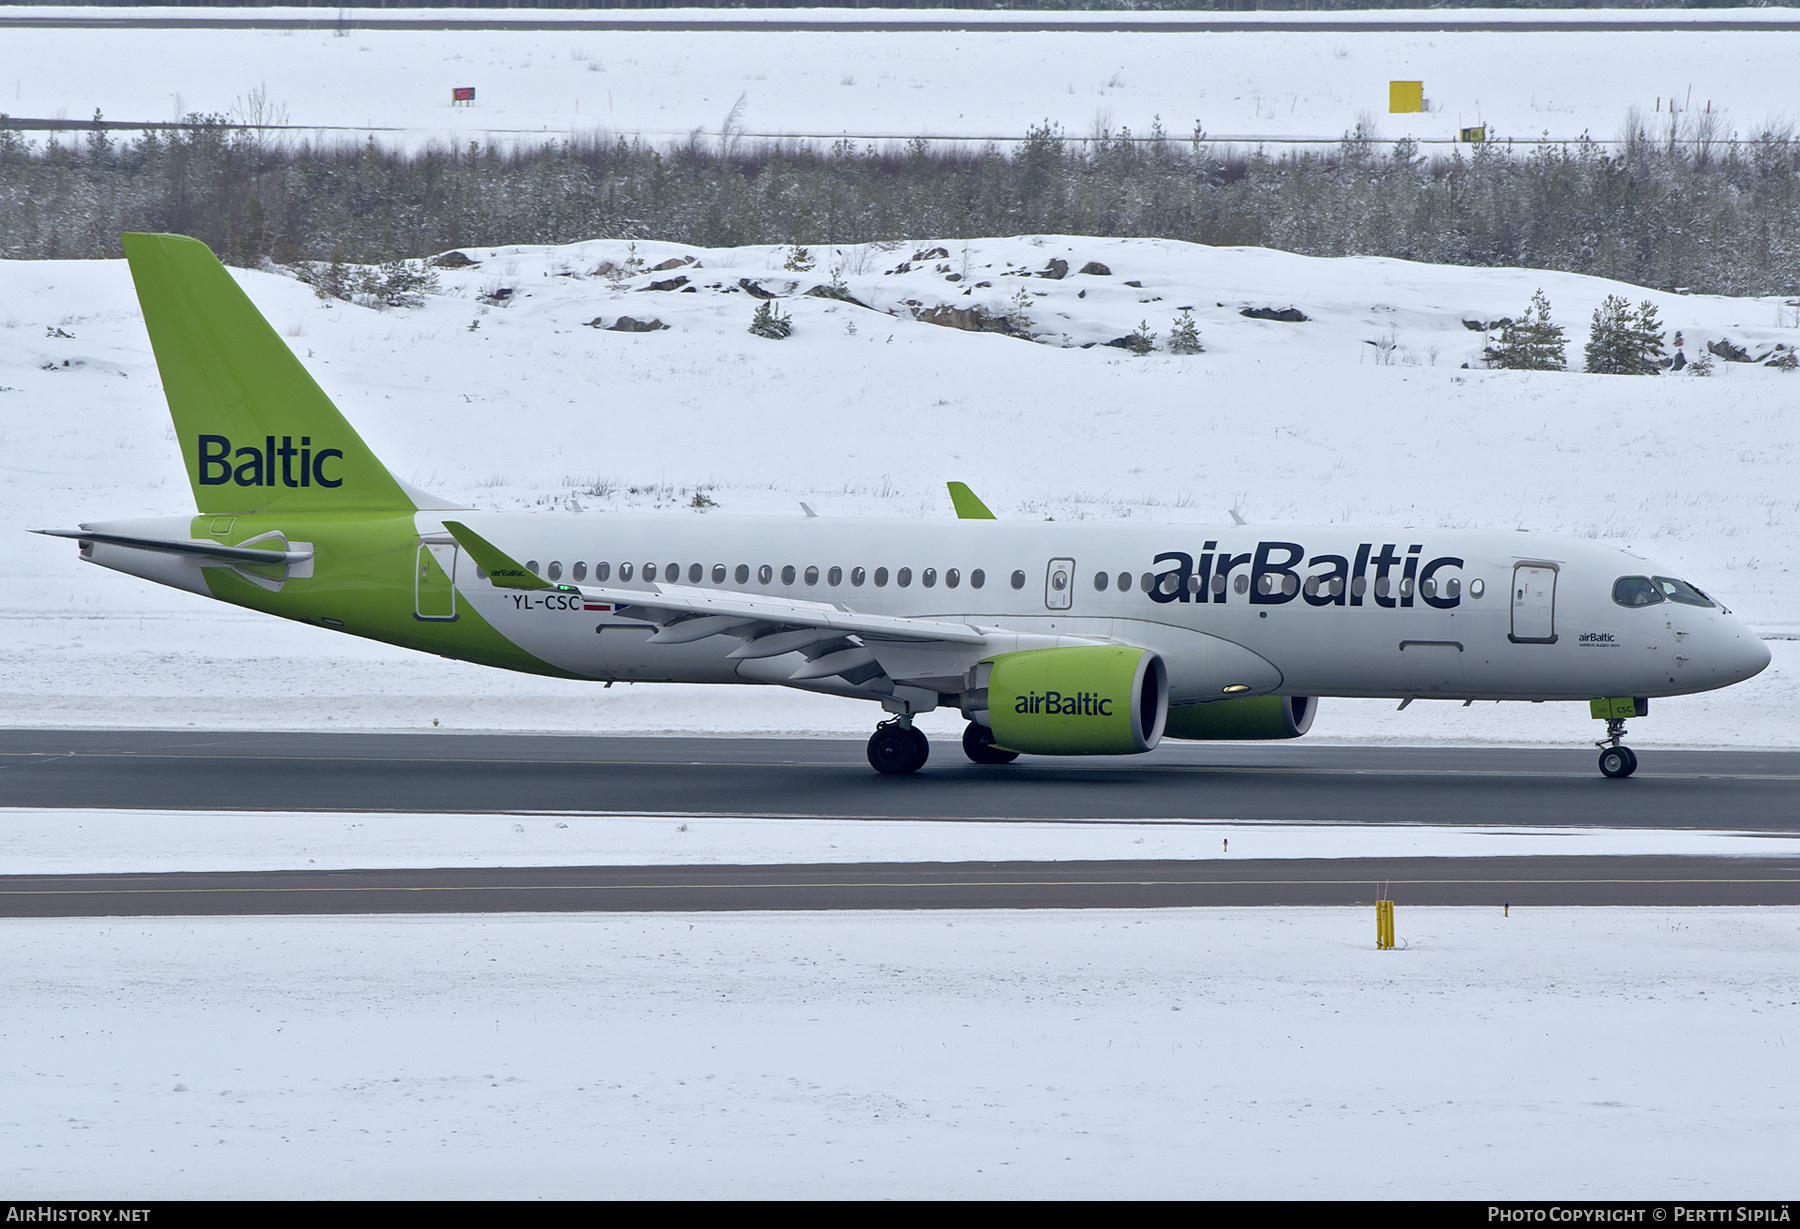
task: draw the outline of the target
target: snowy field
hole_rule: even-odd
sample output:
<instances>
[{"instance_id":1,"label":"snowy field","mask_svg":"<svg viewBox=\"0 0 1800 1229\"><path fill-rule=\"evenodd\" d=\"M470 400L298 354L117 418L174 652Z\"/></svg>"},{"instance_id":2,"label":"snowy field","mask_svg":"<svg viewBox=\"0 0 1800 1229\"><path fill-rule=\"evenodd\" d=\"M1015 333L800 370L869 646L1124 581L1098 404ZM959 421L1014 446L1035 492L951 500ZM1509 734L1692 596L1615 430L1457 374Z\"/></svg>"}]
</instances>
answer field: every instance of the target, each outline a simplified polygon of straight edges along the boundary
<instances>
[{"instance_id":1,"label":"snowy field","mask_svg":"<svg viewBox=\"0 0 1800 1229\"><path fill-rule=\"evenodd\" d=\"M1540 910L1411 909L1400 903L1397 952L1375 952L1370 911L1341 909L825 914L11 921L1 928L0 1180L14 1197L888 1197L1782 1198L1792 1185L1800 1048L1796 909Z\"/></svg>"},{"instance_id":2,"label":"snowy field","mask_svg":"<svg viewBox=\"0 0 1800 1229\"><path fill-rule=\"evenodd\" d=\"M407 31L333 30L336 10L286 10L323 25L310 31L12 29L0 43L0 110L17 116L159 122L198 112L298 125L301 137L360 140L350 129L382 129L384 141L411 146L614 133L664 139L735 132L803 136L1014 138L1046 120L1081 138L1102 127L1147 134L1158 117L1169 134L1186 138L1196 125L1232 140L1299 138L1333 141L1368 116L1384 138L1451 139L1462 126L1486 123L1496 136L1524 139L1617 138L1633 107L1660 124L1672 96L1692 116L1711 110L1720 130L1752 134L1766 122L1795 117L1792 68L1800 36L1792 33L1187 33L981 32L979 25L1019 15L921 11L880 17L968 23L958 33ZM1701 13L1582 10L1568 19L1783 21L1790 9L1708 10ZM634 12L602 15L652 21L871 16L867 10ZM1388 81L1423 80L1430 113L1388 115ZM1535 10L1459 11L1455 19L1542 22L1556 15ZM1365 20L1367 14L1256 14L1273 21ZM1063 15L1070 26L1133 15L1105 13ZM452 107L451 89L475 86L475 106ZM1382 11L1380 20L1442 19L1444 14ZM96 18L109 9L35 10ZM541 22L556 15L532 8L516 16ZM461 15L494 21L504 15L483 9ZM405 17L403 10L381 9L369 17ZM1165 15L1139 14L1152 27ZM1206 14L1167 14L1188 22Z\"/></svg>"},{"instance_id":3,"label":"snowy field","mask_svg":"<svg viewBox=\"0 0 1800 1229\"><path fill-rule=\"evenodd\" d=\"M0 875L210 872L445 867L712 865L911 862L1390 857L1589 856L1800 857L1800 833L1695 829L1237 822L1227 819L1094 821L817 819L677 813L525 812L514 814L435 814L0 808Z\"/></svg>"},{"instance_id":4,"label":"snowy field","mask_svg":"<svg viewBox=\"0 0 1800 1229\"><path fill-rule=\"evenodd\" d=\"M1722 360L1714 377L1635 378L1475 370L1484 337L1462 323L1517 313L1542 286L1579 362L1590 312L1610 292L1654 300L1693 358L1706 342L1728 341L1759 357L1800 342L1800 309L1781 300L1664 295L1578 275L1426 266L1371 258L1333 260L1166 242L1044 236L941 245L822 249L810 274L785 271L786 251L637 245L646 265L693 258L699 264L618 280L593 271L633 254L620 242L477 251L421 309L385 311L321 300L280 272L239 274L249 292L381 456L414 484L472 505L594 517L628 507L685 516L756 512L949 517L945 479L969 481L1000 516L1222 523L1235 507L1254 525L1341 523L1505 528L1607 539L1636 549L1722 597L1768 637L1800 637L1800 582L1790 544L1800 513L1800 376ZM0 262L0 724L348 729L516 729L606 732L697 731L864 736L872 720L866 705L766 688L600 687L500 673L277 622L79 563L69 543L27 536L27 528L181 511L193 507L124 262ZM1584 706L1326 702L1310 737L1322 741L1581 743L1595 736ZM1731 691L1666 701L1631 730L1639 746L1796 746L1800 640L1776 639L1771 669ZM1139 357L1101 344L1146 325L1164 339L1179 307L1192 305L1206 353ZM1021 294L1038 344L915 320L940 308L1015 311ZM780 296L796 332L784 343L752 337L746 279ZM1299 306L1306 323L1245 319L1241 308ZM835 274L864 307L805 295ZM669 325L653 334L609 331L623 314ZM955 735L961 722L941 712L926 719L933 735ZM1023 276L1065 258L1073 271L1063 280ZM1108 265L1110 277L1077 273L1090 260Z\"/></svg>"}]
</instances>

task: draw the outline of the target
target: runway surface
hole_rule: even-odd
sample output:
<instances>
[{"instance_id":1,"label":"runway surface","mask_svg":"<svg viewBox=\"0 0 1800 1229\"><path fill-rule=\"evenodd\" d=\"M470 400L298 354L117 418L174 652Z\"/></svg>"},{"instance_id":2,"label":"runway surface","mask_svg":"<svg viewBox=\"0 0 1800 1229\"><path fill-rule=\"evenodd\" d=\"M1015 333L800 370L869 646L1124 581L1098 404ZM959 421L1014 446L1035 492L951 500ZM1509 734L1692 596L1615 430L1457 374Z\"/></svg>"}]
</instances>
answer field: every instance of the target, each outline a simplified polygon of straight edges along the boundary
<instances>
[{"instance_id":1,"label":"runway surface","mask_svg":"<svg viewBox=\"0 0 1800 1229\"><path fill-rule=\"evenodd\" d=\"M982 21L979 16L911 19L899 15L878 19L846 18L586 18L549 19L484 15L387 18L339 15L324 9L317 18L123 15L93 16L34 15L0 18L0 28L79 29L305 30L410 31L482 31L836 33L1274 33L1684 32L1800 31L1800 22L1783 20L1695 19L1660 17L1504 21L1450 13L1400 20L1365 18L1283 20L1251 17L1203 19L1146 14L1130 18L1050 19L1021 15Z\"/></svg>"},{"instance_id":2,"label":"runway surface","mask_svg":"<svg viewBox=\"0 0 1800 1229\"><path fill-rule=\"evenodd\" d=\"M0 877L0 917L149 916L232 916L298 914L1111 908L1226 906L1339 906L1372 904L1380 883L1385 898L1409 905L1547 906L1800 905L1800 859L1560 856L1542 857L1287 859L1122 862L830 864L824 865L405 869L342 871Z\"/></svg>"},{"instance_id":3,"label":"runway surface","mask_svg":"<svg viewBox=\"0 0 1800 1229\"><path fill-rule=\"evenodd\" d=\"M629 738L484 734L354 734L0 730L0 806L335 811L652 813L956 819L1154 818L1700 828L1770 831L1800 830L1800 752L1643 751L1637 776L1613 782L1599 776L1593 750L1472 749L1168 743L1146 756L1023 760L997 768L972 765L954 741L936 740L927 767L911 777L880 777L868 767L861 741L731 738Z\"/></svg>"}]
</instances>

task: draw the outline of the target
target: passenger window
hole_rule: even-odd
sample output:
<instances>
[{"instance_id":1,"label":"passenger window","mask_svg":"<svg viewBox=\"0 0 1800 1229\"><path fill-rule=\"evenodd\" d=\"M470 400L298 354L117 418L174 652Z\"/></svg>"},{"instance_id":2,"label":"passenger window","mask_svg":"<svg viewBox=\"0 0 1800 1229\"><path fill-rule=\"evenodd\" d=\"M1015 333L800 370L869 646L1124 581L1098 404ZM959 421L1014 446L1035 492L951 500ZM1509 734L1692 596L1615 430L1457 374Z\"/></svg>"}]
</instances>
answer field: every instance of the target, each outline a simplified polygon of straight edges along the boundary
<instances>
[{"instance_id":1,"label":"passenger window","mask_svg":"<svg viewBox=\"0 0 1800 1229\"><path fill-rule=\"evenodd\" d=\"M1110 579L1109 574L1102 572L1097 572L1093 580L1095 591L1105 592L1109 587Z\"/></svg>"},{"instance_id":2,"label":"passenger window","mask_svg":"<svg viewBox=\"0 0 1800 1229\"><path fill-rule=\"evenodd\" d=\"M1391 583L1389 578L1384 576L1378 576L1375 581L1375 593L1377 597L1388 597Z\"/></svg>"},{"instance_id":3,"label":"passenger window","mask_svg":"<svg viewBox=\"0 0 1800 1229\"><path fill-rule=\"evenodd\" d=\"M630 562L625 562L620 564L619 573L619 577L622 582L630 582L633 576L633 566Z\"/></svg>"},{"instance_id":4,"label":"passenger window","mask_svg":"<svg viewBox=\"0 0 1800 1229\"><path fill-rule=\"evenodd\" d=\"M1249 581L1247 576L1243 574L1238 574L1233 581L1233 587L1236 593L1242 595L1248 592L1249 588Z\"/></svg>"},{"instance_id":5,"label":"passenger window","mask_svg":"<svg viewBox=\"0 0 1800 1229\"><path fill-rule=\"evenodd\" d=\"M1121 572L1118 577L1117 584L1119 591L1124 592L1129 592L1132 587L1132 578L1130 573L1126 572Z\"/></svg>"},{"instance_id":6,"label":"passenger window","mask_svg":"<svg viewBox=\"0 0 1800 1229\"><path fill-rule=\"evenodd\" d=\"M1190 575L1188 579L1187 586L1191 593L1199 593L1202 588L1201 578L1196 575Z\"/></svg>"},{"instance_id":7,"label":"passenger window","mask_svg":"<svg viewBox=\"0 0 1800 1229\"><path fill-rule=\"evenodd\" d=\"M1318 594L1320 581L1318 577L1314 576L1307 579L1304 585L1305 595L1310 598Z\"/></svg>"},{"instance_id":8,"label":"passenger window","mask_svg":"<svg viewBox=\"0 0 1800 1229\"><path fill-rule=\"evenodd\" d=\"M912 578L912 573L910 568L903 567L897 571L895 579L898 586L904 588L910 585Z\"/></svg>"},{"instance_id":9,"label":"passenger window","mask_svg":"<svg viewBox=\"0 0 1800 1229\"><path fill-rule=\"evenodd\" d=\"M1226 593L1227 587L1227 581L1225 576L1221 574L1213 577L1211 583L1212 592L1216 595L1222 595Z\"/></svg>"},{"instance_id":10,"label":"passenger window","mask_svg":"<svg viewBox=\"0 0 1800 1229\"><path fill-rule=\"evenodd\" d=\"M1020 570L1016 570L1011 574L1010 581L1011 587L1015 590L1022 590L1026 581L1026 575L1024 571Z\"/></svg>"},{"instance_id":11,"label":"passenger window","mask_svg":"<svg viewBox=\"0 0 1800 1229\"><path fill-rule=\"evenodd\" d=\"M970 583L972 588L979 590L984 586L985 580L985 574L983 569L974 569L970 574Z\"/></svg>"},{"instance_id":12,"label":"passenger window","mask_svg":"<svg viewBox=\"0 0 1800 1229\"><path fill-rule=\"evenodd\" d=\"M929 588L935 586L938 576L936 569L927 567L921 574L921 582L923 586Z\"/></svg>"},{"instance_id":13,"label":"passenger window","mask_svg":"<svg viewBox=\"0 0 1800 1229\"><path fill-rule=\"evenodd\" d=\"M547 578L553 581L560 580L563 570L560 561L551 561L547 568Z\"/></svg>"},{"instance_id":14,"label":"passenger window","mask_svg":"<svg viewBox=\"0 0 1800 1229\"><path fill-rule=\"evenodd\" d=\"M711 577L714 584L722 584L726 581L727 571L726 565L720 563L713 565L711 572Z\"/></svg>"},{"instance_id":15,"label":"passenger window","mask_svg":"<svg viewBox=\"0 0 1800 1229\"><path fill-rule=\"evenodd\" d=\"M1399 587L1399 592L1402 597L1408 597L1412 596L1413 590L1413 581L1409 578L1402 577Z\"/></svg>"},{"instance_id":16,"label":"passenger window","mask_svg":"<svg viewBox=\"0 0 1800 1229\"><path fill-rule=\"evenodd\" d=\"M535 560L527 560L526 567L529 572L535 576L539 574L539 563Z\"/></svg>"},{"instance_id":17,"label":"passenger window","mask_svg":"<svg viewBox=\"0 0 1800 1229\"><path fill-rule=\"evenodd\" d=\"M666 578L669 582L679 582L681 575L680 564L672 563L666 566L664 574Z\"/></svg>"},{"instance_id":18,"label":"passenger window","mask_svg":"<svg viewBox=\"0 0 1800 1229\"><path fill-rule=\"evenodd\" d=\"M1716 604L1685 581L1669 577L1657 576L1653 580L1662 593L1670 600L1681 604L1700 607L1712 607Z\"/></svg>"},{"instance_id":19,"label":"passenger window","mask_svg":"<svg viewBox=\"0 0 1800 1229\"><path fill-rule=\"evenodd\" d=\"M1164 594L1175 594L1180 587L1180 576L1174 572L1169 572L1163 574L1157 586Z\"/></svg>"},{"instance_id":20,"label":"passenger window","mask_svg":"<svg viewBox=\"0 0 1800 1229\"><path fill-rule=\"evenodd\" d=\"M605 582L609 579L611 570L609 562L602 562L595 565L594 573L594 577L597 582Z\"/></svg>"},{"instance_id":21,"label":"passenger window","mask_svg":"<svg viewBox=\"0 0 1800 1229\"><path fill-rule=\"evenodd\" d=\"M1435 597L1437 588L1435 578L1425 578L1420 581L1419 589L1421 594L1428 598Z\"/></svg>"},{"instance_id":22,"label":"passenger window","mask_svg":"<svg viewBox=\"0 0 1800 1229\"><path fill-rule=\"evenodd\" d=\"M852 569L850 575L851 584L855 587L860 587L864 584L866 577L866 573L863 567L858 566Z\"/></svg>"},{"instance_id":23,"label":"passenger window","mask_svg":"<svg viewBox=\"0 0 1800 1229\"><path fill-rule=\"evenodd\" d=\"M782 570L781 575L781 580L784 585L792 585L796 577L796 568L792 565L785 565Z\"/></svg>"},{"instance_id":24,"label":"passenger window","mask_svg":"<svg viewBox=\"0 0 1800 1229\"><path fill-rule=\"evenodd\" d=\"M827 583L831 586L835 587L841 584L843 577L843 568L836 566L832 566L827 573Z\"/></svg>"},{"instance_id":25,"label":"passenger window","mask_svg":"<svg viewBox=\"0 0 1800 1229\"><path fill-rule=\"evenodd\" d=\"M1459 579L1451 578L1446 582L1445 589L1446 596L1452 599L1459 598L1461 586Z\"/></svg>"},{"instance_id":26,"label":"passenger window","mask_svg":"<svg viewBox=\"0 0 1800 1229\"><path fill-rule=\"evenodd\" d=\"M1269 595L1273 593L1275 588L1275 578L1273 574L1265 573L1260 578L1258 586L1260 592L1264 595Z\"/></svg>"},{"instance_id":27,"label":"passenger window","mask_svg":"<svg viewBox=\"0 0 1800 1229\"><path fill-rule=\"evenodd\" d=\"M585 579L587 574L587 566L585 561L578 561L572 565L571 574L572 579L579 582Z\"/></svg>"},{"instance_id":28,"label":"passenger window","mask_svg":"<svg viewBox=\"0 0 1800 1229\"><path fill-rule=\"evenodd\" d=\"M874 571L873 580L876 587L885 587L888 582L889 575L888 570L884 567L879 567Z\"/></svg>"},{"instance_id":29,"label":"passenger window","mask_svg":"<svg viewBox=\"0 0 1800 1229\"><path fill-rule=\"evenodd\" d=\"M747 564L738 564L735 569L733 575L735 583L741 586L747 584L749 580L750 570Z\"/></svg>"},{"instance_id":30,"label":"passenger window","mask_svg":"<svg viewBox=\"0 0 1800 1229\"><path fill-rule=\"evenodd\" d=\"M657 566L653 563L646 563L642 569L642 579L647 582L654 582L657 578L658 573Z\"/></svg>"},{"instance_id":31,"label":"passenger window","mask_svg":"<svg viewBox=\"0 0 1800 1229\"><path fill-rule=\"evenodd\" d=\"M765 564L758 569L758 580L760 584L767 585L771 583L773 576L773 570L771 565Z\"/></svg>"},{"instance_id":32,"label":"passenger window","mask_svg":"<svg viewBox=\"0 0 1800 1229\"><path fill-rule=\"evenodd\" d=\"M820 576L820 572L817 566L809 566L805 569L804 576L805 584L809 586L816 586Z\"/></svg>"},{"instance_id":33,"label":"passenger window","mask_svg":"<svg viewBox=\"0 0 1800 1229\"><path fill-rule=\"evenodd\" d=\"M1474 599L1479 599L1484 595L1485 589L1484 580L1477 578L1470 581L1469 588L1469 596Z\"/></svg>"},{"instance_id":34,"label":"passenger window","mask_svg":"<svg viewBox=\"0 0 1800 1229\"><path fill-rule=\"evenodd\" d=\"M690 583L697 584L702 581L704 574L704 570L702 565L696 563L690 565L688 572L688 579Z\"/></svg>"}]
</instances>

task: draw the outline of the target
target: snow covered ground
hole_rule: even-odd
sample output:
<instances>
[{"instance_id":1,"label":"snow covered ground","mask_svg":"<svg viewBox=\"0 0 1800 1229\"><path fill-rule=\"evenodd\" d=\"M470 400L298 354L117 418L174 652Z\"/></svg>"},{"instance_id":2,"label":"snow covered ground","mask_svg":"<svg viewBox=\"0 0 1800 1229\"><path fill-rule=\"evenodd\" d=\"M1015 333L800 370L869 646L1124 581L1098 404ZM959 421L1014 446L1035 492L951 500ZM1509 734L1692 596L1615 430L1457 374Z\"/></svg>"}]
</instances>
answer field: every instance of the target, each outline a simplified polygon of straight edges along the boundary
<instances>
[{"instance_id":1,"label":"snow covered ground","mask_svg":"<svg viewBox=\"0 0 1800 1229\"><path fill-rule=\"evenodd\" d=\"M814 863L1387 857L1577 856L1622 855L1760 857L1800 857L1800 834L1698 829L1515 827L1493 828L1393 824L1245 823L1223 818L1173 821L1120 819L1093 821L815 819L718 815L523 812L499 815L0 808L0 875L351 869L478 866L725 865Z\"/></svg>"},{"instance_id":2,"label":"snow covered ground","mask_svg":"<svg viewBox=\"0 0 1800 1229\"><path fill-rule=\"evenodd\" d=\"M1796 909L1536 910L1412 909L1400 902L1397 952L1375 952L1369 911L1340 909L1037 912L8 921L1 929L0 1180L14 1197L943 1197L1782 1198L1791 1186L1800 1047Z\"/></svg>"},{"instance_id":3,"label":"snow covered ground","mask_svg":"<svg viewBox=\"0 0 1800 1229\"><path fill-rule=\"evenodd\" d=\"M1790 543L1799 514L1800 376L1720 361L1715 377L1631 378L1474 370L1484 338L1463 323L1517 313L1542 286L1579 362L1589 313L1610 292L1654 300L1691 358L1721 339L1761 356L1800 342L1800 309L1779 300L1667 295L1575 275L1314 257L1156 241L1039 237L816 250L814 271L786 271L787 251L636 245L647 266L691 257L700 263L619 280L592 272L633 254L620 242L481 250L421 309L382 312L319 298L280 273L241 273L243 284L381 456L409 481L472 505L596 517L624 507L686 515L799 511L803 499L824 515L950 516L945 479L969 481L999 515L1218 523L1235 507L1251 522L1508 527L1626 543L1722 597L1767 636L1800 637L1800 581ZM266 619L78 563L69 543L24 535L25 528L182 511L192 505L124 262L0 262L0 723L12 725L743 732L856 736L868 730L866 705L766 688L599 687L503 674ZM1326 741L1579 743L1594 736L1584 706L1414 704L1327 701L1310 737ZM1724 693L1666 701L1632 732L1639 745L1795 746L1800 699L1800 640L1778 639L1766 673ZM1165 340L1178 308L1192 305L1206 353L1139 357L1101 344L1145 325ZM1016 310L1021 295L1039 344L915 320L936 308ZM752 337L746 280L779 295L796 333L782 343ZM1241 308L1300 307L1307 323L1245 319ZM805 295L835 274L864 307ZM622 315L663 320L664 331L631 335L606 329ZM954 734L955 715L933 714L928 730ZM1024 276L1067 259L1067 278ZM1089 260L1107 264L1109 277L1078 273Z\"/></svg>"},{"instance_id":4,"label":"snow covered ground","mask_svg":"<svg viewBox=\"0 0 1800 1229\"><path fill-rule=\"evenodd\" d=\"M337 9L285 10L322 25L309 31L9 29L0 46L0 110L19 116L157 122L199 112L287 122L329 139L360 139L345 129L382 128L395 143L540 140L548 136L605 132L673 139L732 128L752 135L1010 137L1048 120L1078 138L1102 126L1146 135L1157 117L1173 136L1187 137L1196 125L1234 140L1297 138L1333 141L1368 116L1383 136L1448 140L1461 127L1483 123L1503 138L1616 138L1633 107L1661 122L1672 97L1692 116L1712 110L1723 130L1753 131L1793 113L1792 68L1800 35L1778 32L1502 33L1194 33L982 32L979 26L1019 14L883 13L882 19L953 20L973 28L955 33L424 31L335 30ZM869 11L673 11L600 14L648 21L870 18ZM1567 19L1788 21L1787 9L1708 10L1701 13L1581 10ZM1423 80L1429 113L1389 115L1388 81ZM1034 21L1203 21L1207 14L1028 14ZM1459 11L1455 19L1543 22L1558 15L1535 10ZM1367 20L1367 14L1256 14L1269 21ZM452 107L451 89L475 86L475 106ZM1381 20L1443 19L1445 14L1382 11ZM555 20L555 13L533 8L515 15L529 21ZM63 13L97 18L110 10L80 7ZM381 9L364 16L404 18L403 10ZM483 10L462 15L493 21L505 15ZM165 14L192 19L195 9L176 7Z\"/></svg>"}]
</instances>

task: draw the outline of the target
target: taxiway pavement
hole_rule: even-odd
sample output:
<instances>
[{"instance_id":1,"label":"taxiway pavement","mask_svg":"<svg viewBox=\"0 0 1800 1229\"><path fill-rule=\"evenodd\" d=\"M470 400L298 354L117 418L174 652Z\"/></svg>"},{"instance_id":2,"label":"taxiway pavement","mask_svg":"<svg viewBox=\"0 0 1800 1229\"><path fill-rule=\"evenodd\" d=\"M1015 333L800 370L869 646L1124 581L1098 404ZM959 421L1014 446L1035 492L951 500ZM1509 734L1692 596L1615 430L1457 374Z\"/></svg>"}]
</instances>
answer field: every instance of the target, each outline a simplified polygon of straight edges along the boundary
<instances>
[{"instance_id":1,"label":"taxiway pavement","mask_svg":"<svg viewBox=\"0 0 1800 1229\"><path fill-rule=\"evenodd\" d=\"M1027 758L999 768L972 765L953 741L936 739L929 764L913 777L880 777L869 768L860 741L746 738L531 736L496 734L359 734L0 730L0 806L476 813L545 812L966 819L1155 818L1686 828L1782 831L1800 829L1800 751L1642 751L1639 774L1621 782L1600 777L1592 750L1166 744L1148 756L1065 760Z\"/></svg>"}]
</instances>

